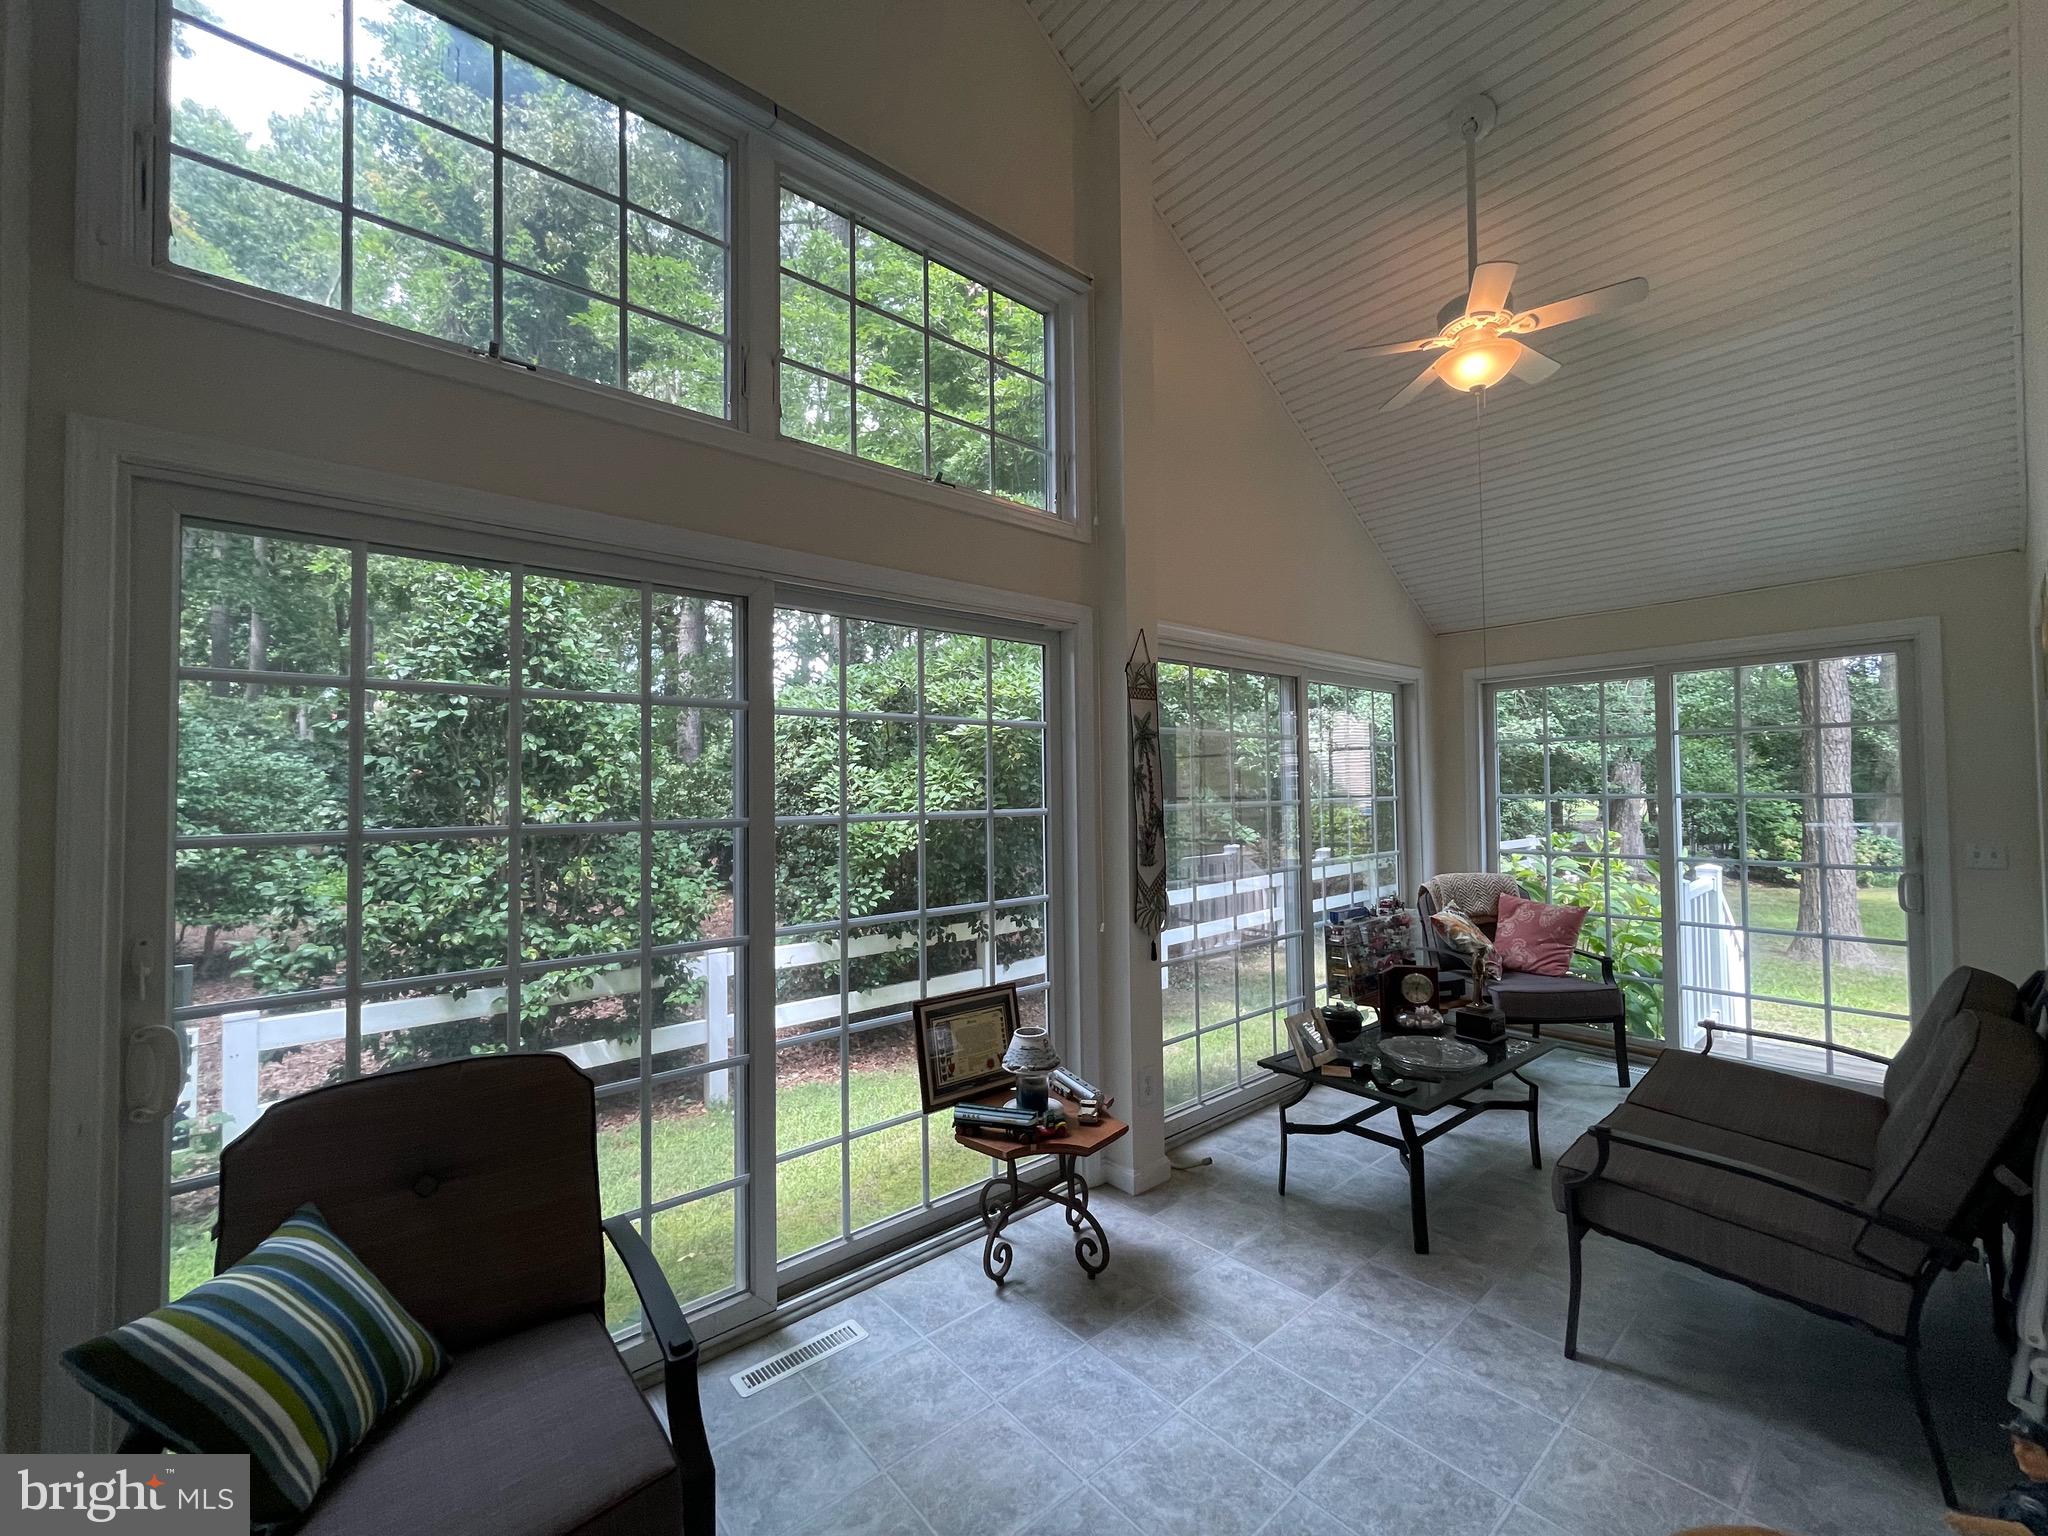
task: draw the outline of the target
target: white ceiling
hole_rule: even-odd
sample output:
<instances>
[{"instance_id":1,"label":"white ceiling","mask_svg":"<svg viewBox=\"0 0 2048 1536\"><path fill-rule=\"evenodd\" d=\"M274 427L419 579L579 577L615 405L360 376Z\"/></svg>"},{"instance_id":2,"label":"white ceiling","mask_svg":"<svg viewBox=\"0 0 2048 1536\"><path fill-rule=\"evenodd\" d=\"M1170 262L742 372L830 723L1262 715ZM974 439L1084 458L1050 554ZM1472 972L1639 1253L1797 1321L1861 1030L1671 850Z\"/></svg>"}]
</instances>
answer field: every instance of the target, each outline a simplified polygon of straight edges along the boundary
<instances>
[{"instance_id":1,"label":"white ceiling","mask_svg":"<svg viewBox=\"0 0 2048 1536\"><path fill-rule=\"evenodd\" d=\"M1438 387L1395 415L1377 409L1420 368L1416 358L1347 358L1346 347L1433 333L1435 310L1464 286L1462 152L1445 124L1452 105L1475 89L1494 96L1501 122L1480 148L1480 257L1521 262L1514 298L1521 308L1640 274L1651 281L1649 302L1542 339L1564 370L1543 386L1498 388L1484 419L1485 618L1491 623L1580 613L2020 546L2024 520L2018 384L2016 11L2007 0L1027 0L1091 102L1122 86L1158 142L1155 200L1216 297L1436 629L1481 623L1475 400Z\"/></svg>"}]
</instances>

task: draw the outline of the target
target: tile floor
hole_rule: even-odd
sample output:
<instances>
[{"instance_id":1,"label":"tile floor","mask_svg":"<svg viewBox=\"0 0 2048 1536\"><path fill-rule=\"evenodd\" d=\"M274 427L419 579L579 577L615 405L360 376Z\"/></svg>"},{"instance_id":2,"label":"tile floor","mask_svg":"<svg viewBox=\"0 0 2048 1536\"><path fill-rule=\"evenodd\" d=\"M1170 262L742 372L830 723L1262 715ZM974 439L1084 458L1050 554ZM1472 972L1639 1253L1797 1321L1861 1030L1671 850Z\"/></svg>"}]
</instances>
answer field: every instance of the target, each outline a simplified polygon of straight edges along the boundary
<instances>
[{"instance_id":1,"label":"tile floor","mask_svg":"<svg viewBox=\"0 0 2048 1536\"><path fill-rule=\"evenodd\" d=\"M1410 1252L1404 1174L1393 1156L1354 1138L1298 1140L1290 1153L1290 1195L1275 1195L1276 1117L1269 1109L1177 1150L1176 1161L1214 1160L1139 1198L1097 1191L1113 1262L1093 1283L1075 1265L1054 1211L1022 1225L1010 1283L999 1293L979 1272L979 1244L953 1251L705 1366L700 1388L717 1461L723 1536L987 1536L1069 1530L1153 1536L1661 1536L1696 1525L1754 1522L1805 1536L1930 1536L1940 1530L1938 1496L1892 1346L1606 1239L1589 1237L1581 1362L1562 1358L1565 1245L1545 1174L1530 1170L1520 1115L1484 1115L1429 1149L1433 1255ZM2011 1480L2000 1425L2006 1365L1991 1337L1981 1268L1943 1280L1929 1308L1930 1373L1965 1500L1985 1505ZM1537 1064L1548 1158L1617 1100L1610 1065L1561 1051ZM843 1315L860 1319L868 1339L748 1400L735 1395L729 1373L829 1327Z\"/></svg>"}]
</instances>

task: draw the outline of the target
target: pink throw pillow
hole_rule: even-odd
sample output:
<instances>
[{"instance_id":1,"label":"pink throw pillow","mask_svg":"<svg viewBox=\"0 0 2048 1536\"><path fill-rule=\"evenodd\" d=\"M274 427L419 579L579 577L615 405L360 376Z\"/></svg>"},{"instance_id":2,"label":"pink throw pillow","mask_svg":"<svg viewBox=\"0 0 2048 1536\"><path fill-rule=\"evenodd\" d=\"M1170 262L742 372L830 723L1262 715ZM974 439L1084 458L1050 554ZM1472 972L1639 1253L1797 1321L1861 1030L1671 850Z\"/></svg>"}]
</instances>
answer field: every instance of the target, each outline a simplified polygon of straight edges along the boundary
<instances>
[{"instance_id":1,"label":"pink throw pillow","mask_svg":"<svg viewBox=\"0 0 2048 1536\"><path fill-rule=\"evenodd\" d=\"M1495 946L1501 965L1505 970L1553 976L1566 976L1587 912L1585 907L1546 904L1504 893L1499 902Z\"/></svg>"}]
</instances>

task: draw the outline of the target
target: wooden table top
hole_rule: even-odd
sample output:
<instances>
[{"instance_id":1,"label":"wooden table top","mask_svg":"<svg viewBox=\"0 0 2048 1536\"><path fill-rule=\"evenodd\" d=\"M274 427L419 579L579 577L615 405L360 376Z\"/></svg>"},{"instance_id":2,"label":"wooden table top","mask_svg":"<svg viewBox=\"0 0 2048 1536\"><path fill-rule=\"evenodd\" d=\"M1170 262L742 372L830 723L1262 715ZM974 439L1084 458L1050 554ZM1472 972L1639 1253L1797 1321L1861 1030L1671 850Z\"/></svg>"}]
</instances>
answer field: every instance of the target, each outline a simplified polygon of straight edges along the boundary
<instances>
[{"instance_id":1,"label":"wooden table top","mask_svg":"<svg viewBox=\"0 0 2048 1536\"><path fill-rule=\"evenodd\" d=\"M1097 1125L1080 1124L1073 1102L1055 1094L1067 1109L1070 1124L1065 1132L1026 1143L999 1137L975 1135L964 1131L955 1131L956 1142L963 1147L1006 1161L1025 1156L1048 1155L1089 1156L1128 1134L1128 1124L1105 1113ZM1003 1090L978 1099L973 1102L989 1105L1002 1105L1014 1096L1012 1090Z\"/></svg>"}]
</instances>

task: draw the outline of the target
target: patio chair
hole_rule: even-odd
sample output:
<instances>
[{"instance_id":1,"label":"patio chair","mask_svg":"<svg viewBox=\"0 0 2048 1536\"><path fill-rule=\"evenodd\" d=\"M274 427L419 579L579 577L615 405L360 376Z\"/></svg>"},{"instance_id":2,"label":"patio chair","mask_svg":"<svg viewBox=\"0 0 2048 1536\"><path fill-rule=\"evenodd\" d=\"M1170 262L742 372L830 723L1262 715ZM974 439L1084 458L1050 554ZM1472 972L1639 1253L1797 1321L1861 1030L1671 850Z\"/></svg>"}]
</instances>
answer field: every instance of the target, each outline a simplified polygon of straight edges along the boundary
<instances>
[{"instance_id":1,"label":"patio chair","mask_svg":"<svg viewBox=\"0 0 2048 1536\"><path fill-rule=\"evenodd\" d=\"M1569 1023L1611 1028L1618 1083L1626 1089L1631 1081L1627 1042L1625 1000L1611 958L1581 947L1575 951L1577 959L1598 964L1599 979L1576 973L1558 977L1510 970L1482 989L1467 958L1444 940L1429 919L1446 905L1441 893L1454 882L1469 891L1493 891L1492 899L1460 904L1461 909L1490 938L1496 927L1498 893L1519 891L1512 877L1480 874L1440 875L1424 883L1417 895L1418 924L1429 959L1444 978L1464 984L1475 999L1482 993L1498 1008L1509 1026L1523 1028L1539 1039L1544 1025Z\"/></svg>"},{"instance_id":2,"label":"patio chair","mask_svg":"<svg viewBox=\"0 0 2048 1536\"><path fill-rule=\"evenodd\" d=\"M383 1536L409 1530L501 1536L656 1532L714 1536L714 1476L696 1386L697 1345L659 1265L627 1217L601 1222L592 1081L561 1055L530 1054L474 1059L360 1078L279 1102L221 1153L217 1270L235 1263L308 1201L453 1358L448 1371L340 1465L297 1530L300 1536ZM605 1324L605 1238L609 1238L640 1298L645 1326L664 1363L669 1438L630 1376ZM137 1432L122 1450L157 1451Z\"/></svg>"},{"instance_id":3,"label":"patio chair","mask_svg":"<svg viewBox=\"0 0 2048 1536\"><path fill-rule=\"evenodd\" d=\"M1566 1220L1571 1253L1565 1356L1576 1357L1583 1236L1592 1231L1643 1247L1905 1346L1908 1387L1947 1501L1956 1495L1919 1372L1920 1314L1936 1276L1976 1257L1976 1241L1996 1227L2013 1196L1996 1174L2033 1127L2044 1064L2043 1044L2021 1018L2019 992L2005 978L1964 966L1943 981L1887 1067L1881 1093L1710 1055L1713 1036L1757 1033L1710 1022L1707 1052L1664 1051L1624 1102L1566 1150L1554 1173L1554 1202ZM1995 1293L2003 1290L1999 1241L1987 1242Z\"/></svg>"}]
</instances>

